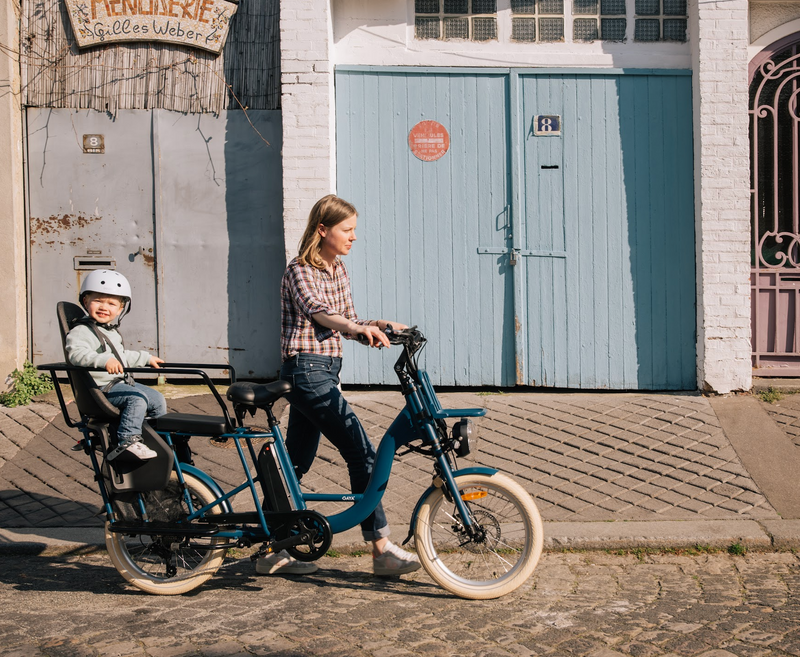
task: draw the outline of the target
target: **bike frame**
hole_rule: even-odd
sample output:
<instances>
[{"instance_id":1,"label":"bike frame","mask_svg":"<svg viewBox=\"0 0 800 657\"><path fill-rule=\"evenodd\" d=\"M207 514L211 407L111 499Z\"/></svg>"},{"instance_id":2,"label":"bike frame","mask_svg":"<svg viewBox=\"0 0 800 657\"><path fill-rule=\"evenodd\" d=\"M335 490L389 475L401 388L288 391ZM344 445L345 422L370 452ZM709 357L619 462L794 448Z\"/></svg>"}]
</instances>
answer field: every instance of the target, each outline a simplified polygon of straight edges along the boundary
<instances>
[{"instance_id":1,"label":"bike frame","mask_svg":"<svg viewBox=\"0 0 800 657\"><path fill-rule=\"evenodd\" d=\"M333 534L341 533L357 526L371 514L381 501L391 475L394 458L400 449L419 439L427 453L432 456L434 463L434 482L421 497L410 519L412 532L420 506L432 491L443 485L454 504L468 532L472 527L471 515L459 494L455 478L461 475L478 473L490 476L496 473L495 469L481 467L453 470L443 443L446 438L444 420L450 418L482 417L486 412L484 408L443 409L425 371L418 369L411 350L404 343L403 352L395 365L406 404L384 435L378 447L373 471L365 491L360 494L336 494L303 492L297 479L278 423L269 411L270 431L254 431L243 426L214 438L233 440L246 477L243 483L226 492L204 471L175 459L174 470L184 489L184 496L190 512L186 520L216 521L216 513L230 514L232 522L221 517L219 530L213 533L214 538L227 538L231 544L271 540L270 521L272 514L264 511L256 484L268 475L261 470L252 440L259 439L270 440L287 485L289 498L294 509L307 510L310 502L339 502L352 504L346 510L326 517ZM196 509L184 482L187 474L201 481L214 493L215 500ZM230 499L248 488L253 498L255 517L250 513L247 521L239 520L231 508ZM107 518L113 529L114 511L95 451L90 448L88 452L96 474ZM68 424L81 430L91 446L92 440L91 431L84 422L70 422L59 386L55 386ZM191 365L191 373L202 376L229 417L218 393L200 365ZM188 435L177 432L159 432L160 436L174 449L173 437ZM58 364L39 367L50 370L55 380L55 372L78 368ZM167 365L158 372L186 374L187 370ZM255 466L256 477L250 474L247 455ZM139 507L146 524L145 508L139 495ZM130 369L131 372L154 372L146 369Z\"/></svg>"}]
</instances>

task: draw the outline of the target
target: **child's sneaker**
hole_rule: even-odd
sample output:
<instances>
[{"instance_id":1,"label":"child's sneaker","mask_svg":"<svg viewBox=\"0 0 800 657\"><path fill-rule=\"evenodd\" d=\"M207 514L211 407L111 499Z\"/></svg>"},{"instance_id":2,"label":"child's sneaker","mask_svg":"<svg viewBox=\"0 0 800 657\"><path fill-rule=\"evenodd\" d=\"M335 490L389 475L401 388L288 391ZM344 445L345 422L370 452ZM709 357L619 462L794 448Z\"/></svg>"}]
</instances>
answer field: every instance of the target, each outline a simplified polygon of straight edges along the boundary
<instances>
[{"instance_id":1,"label":"child's sneaker","mask_svg":"<svg viewBox=\"0 0 800 657\"><path fill-rule=\"evenodd\" d=\"M158 456L157 452L149 448L142 442L141 436L132 436L132 437L121 439L116 447L108 453L106 460L111 461L124 453L130 454L142 460L148 460Z\"/></svg>"},{"instance_id":2,"label":"child's sneaker","mask_svg":"<svg viewBox=\"0 0 800 657\"><path fill-rule=\"evenodd\" d=\"M319 569L318 565L312 562L304 562L294 559L284 550L277 552L258 559L256 565L256 573L263 575L282 575L286 574L295 575L304 575L314 573Z\"/></svg>"},{"instance_id":3,"label":"child's sneaker","mask_svg":"<svg viewBox=\"0 0 800 657\"><path fill-rule=\"evenodd\" d=\"M158 453L145 445L142 441L137 441L127 449L127 452L133 454L141 460L147 460L158 457Z\"/></svg>"},{"instance_id":4,"label":"child's sneaker","mask_svg":"<svg viewBox=\"0 0 800 657\"><path fill-rule=\"evenodd\" d=\"M419 569L421 565L416 555L404 550L390 542L386 546L383 552L377 556L373 556L373 570L375 575L382 576L397 576L413 572Z\"/></svg>"}]
</instances>

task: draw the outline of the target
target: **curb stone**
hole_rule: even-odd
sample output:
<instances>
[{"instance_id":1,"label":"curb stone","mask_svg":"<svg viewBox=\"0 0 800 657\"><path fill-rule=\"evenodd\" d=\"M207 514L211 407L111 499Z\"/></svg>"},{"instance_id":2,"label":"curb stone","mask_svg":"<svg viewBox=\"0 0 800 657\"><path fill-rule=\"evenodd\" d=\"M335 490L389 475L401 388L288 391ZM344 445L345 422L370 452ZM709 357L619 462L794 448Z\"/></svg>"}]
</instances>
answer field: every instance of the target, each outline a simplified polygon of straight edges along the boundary
<instances>
[{"instance_id":1,"label":"curb stone","mask_svg":"<svg viewBox=\"0 0 800 657\"><path fill-rule=\"evenodd\" d=\"M544 550L549 551L576 550L594 551L648 549L690 549L698 547L725 549L736 543L749 550L800 550L800 520L766 520L761 523L749 520L697 521L566 522L544 521ZM0 529L0 554L29 554L48 556L101 551L105 549L104 532L103 528L19 528L15 529ZM342 552L363 551L369 547L355 533L347 532L334 538L332 548Z\"/></svg>"}]
</instances>

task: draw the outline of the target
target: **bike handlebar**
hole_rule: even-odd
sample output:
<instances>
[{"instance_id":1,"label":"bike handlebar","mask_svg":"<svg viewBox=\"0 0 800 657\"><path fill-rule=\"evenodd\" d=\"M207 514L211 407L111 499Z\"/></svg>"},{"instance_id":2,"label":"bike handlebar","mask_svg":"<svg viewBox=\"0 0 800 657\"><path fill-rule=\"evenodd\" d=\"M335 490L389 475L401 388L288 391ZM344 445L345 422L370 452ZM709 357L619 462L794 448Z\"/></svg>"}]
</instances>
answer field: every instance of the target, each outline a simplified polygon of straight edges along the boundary
<instances>
[{"instance_id":1,"label":"bike handlebar","mask_svg":"<svg viewBox=\"0 0 800 657\"><path fill-rule=\"evenodd\" d=\"M389 323L384 331L391 345L406 345L411 349L412 353L427 340L423 334L414 326L403 329L395 329ZM365 345L369 344L368 339L362 334L358 334L355 339L360 343Z\"/></svg>"}]
</instances>

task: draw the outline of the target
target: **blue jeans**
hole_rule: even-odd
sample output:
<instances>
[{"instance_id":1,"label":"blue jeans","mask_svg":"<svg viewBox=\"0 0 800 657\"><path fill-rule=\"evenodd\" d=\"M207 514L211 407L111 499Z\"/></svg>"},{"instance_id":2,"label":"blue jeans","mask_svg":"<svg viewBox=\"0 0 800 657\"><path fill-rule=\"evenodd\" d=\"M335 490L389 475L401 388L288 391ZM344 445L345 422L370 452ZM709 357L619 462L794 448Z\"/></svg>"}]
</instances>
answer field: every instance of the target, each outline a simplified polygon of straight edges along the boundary
<instances>
[{"instance_id":1,"label":"blue jeans","mask_svg":"<svg viewBox=\"0 0 800 657\"><path fill-rule=\"evenodd\" d=\"M109 402L121 411L119 425L117 431L118 439L123 440L142 434L142 426L146 417L155 417L165 414L167 410L164 396L159 392L139 383L132 385L119 381L106 394Z\"/></svg>"},{"instance_id":2,"label":"blue jeans","mask_svg":"<svg viewBox=\"0 0 800 657\"><path fill-rule=\"evenodd\" d=\"M280 378L292 384L292 390L286 397L291 405L286 440L286 446L299 480L309 470L316 456L322 434L339 450L346 463L349 473L351 492L358 494L365 491L374 467L376 453L360 422L338 388L341 359L332 357L301 353L283 362ZM378 504L372 514L361 524L362 534L365 540L372 541L389 535L390 531L382 505Z\"/></svg>"}]
</instances>

